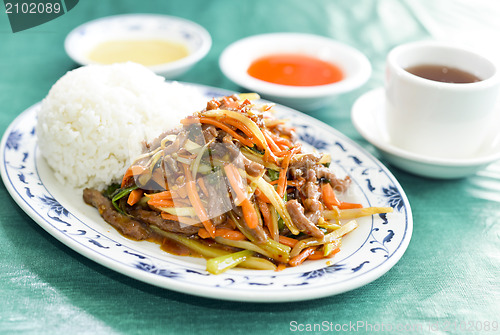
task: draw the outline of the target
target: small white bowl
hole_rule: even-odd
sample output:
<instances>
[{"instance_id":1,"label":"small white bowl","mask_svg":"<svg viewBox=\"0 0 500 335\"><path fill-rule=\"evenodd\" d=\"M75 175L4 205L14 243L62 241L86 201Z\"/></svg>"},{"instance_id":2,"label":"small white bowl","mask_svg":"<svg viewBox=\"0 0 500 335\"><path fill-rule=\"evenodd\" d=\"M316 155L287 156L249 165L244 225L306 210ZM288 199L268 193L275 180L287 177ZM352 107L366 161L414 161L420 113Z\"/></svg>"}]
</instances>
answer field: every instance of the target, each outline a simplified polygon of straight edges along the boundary
<instances>
[{"instance_id":1,"label":"small white bowl","mask_svg":"<svg viewBox=\"0 0 500 335\"><path fill-rule=\"evenodd\" d=\"M107 17L94 20L77 27L68 34L65 41L65 49L68 55L76 62L82 65L94 63L88 59L89 52L99 44L108 40L127 39L159 39L184 44L189 52L188 56L173 62L152 66L148 66L151 70L167 79L173 79L184 73L205 56L211 48L212 42L210 35L203 27L195 23L181 18L163 15L145 14L127 14Z\"/></svg>"},{"instance_id":2,"label":"small white bowl","mask_svg":"<svg viewBox=\"0 0 500 335\"><path fill-rule=\"evenodd\" d=\"M226 77L240 86L250 91L259 93L265 98L294 108L303 111L310 111L323 106L339 94L348 92L361 86L368 80L371 74L371 65L367 58L356 49L326 37L308 34L296 33L272 33L270 34L256 35L238 41L228 46L220 56L219 63L221 70ZM344 79L336 83L314 86L292 86L276 84L257 79L249 75L247 71L252 62L261 57L281 53L301 54L315 57L338 66L344 72Z\"/></svg>"},{"instance_id":3,"label":"small white bowl","mask_svg":"<svg viewBox=\"0 0 500 335\"><path fill-rule=\"evenodd\" d=\"M472 157L467 159L453 159L430 157L407 151L396 146L390 142L385 125L385 92L383 88L379 88L368 92L363 95L357 100L353 106L351 115L353 124L360 134L370 143L375 146L389 163L413 174L425 177L440 179L453 179L462 178L471 175L484 168L488 165L500 159L500 134L492 133L491 140L476 157Z\"/></svg>"}]
</instances>

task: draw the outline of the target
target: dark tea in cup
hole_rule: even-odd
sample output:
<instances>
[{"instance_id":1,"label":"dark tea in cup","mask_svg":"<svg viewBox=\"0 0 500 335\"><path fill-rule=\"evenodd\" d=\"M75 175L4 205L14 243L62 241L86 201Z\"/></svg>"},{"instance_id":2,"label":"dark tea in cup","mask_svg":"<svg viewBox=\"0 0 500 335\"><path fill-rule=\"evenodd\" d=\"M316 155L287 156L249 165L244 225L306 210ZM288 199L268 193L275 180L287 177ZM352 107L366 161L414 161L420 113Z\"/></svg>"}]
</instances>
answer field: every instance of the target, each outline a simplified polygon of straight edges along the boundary
<instances>
[{"instance_id":1,"label":"dark tea in cup","mask_svg":"<svg viewBox=\"0 0 500 335\"><path fill-rule=\"evenodd\" d=\"M450 83L471 83L481 81L480 78L473 74L455 67L451 67L442 65L422 64L424 65L418 65L405 68L406 71L412 74L425 79L441 82Z\"/></svg>"},{"instance_id":2,"label":"dark tea in cup","mask_svg":"<svg viewBox=\"0 0 500 335\"><path fill-rule=\"evenodd\" d=\"M442 159L469 159L477 156L494 133L498 133L496 126L497 110L495 106L500 86L500 72L495 63L474 51L467 48L438 41L421 41L401 45L393 49L387 56L385 84L385 123L389 142L394 145L413 154Z\"/></svg>"}]
</instances>

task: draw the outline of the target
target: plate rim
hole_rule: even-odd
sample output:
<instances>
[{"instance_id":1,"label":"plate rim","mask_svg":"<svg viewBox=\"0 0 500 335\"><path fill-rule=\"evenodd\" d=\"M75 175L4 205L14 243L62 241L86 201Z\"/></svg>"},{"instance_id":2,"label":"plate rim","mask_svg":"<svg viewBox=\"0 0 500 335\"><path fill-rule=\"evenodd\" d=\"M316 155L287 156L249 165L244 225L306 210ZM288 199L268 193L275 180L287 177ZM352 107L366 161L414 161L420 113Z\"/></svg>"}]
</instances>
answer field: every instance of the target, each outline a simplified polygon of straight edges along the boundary
<instances>
[{"instance_id":1,"label":"plate rim","mask_svg":"<svg viewBox=\"0 0 500 335\"><path fill-rule=\"evenodd\" d=\"M339 131L323 122L308 115L284 106L279 106L292 112L316 126L332 132L336 137L346 142L367 157L383 171L399 191L406 210L406 227L404 236L397 248L389 258L380 265L368 272L361 274L361 278L357 277L344 280L348 283L340 286L336 285L325 292L323 287L304 290L296 290L293 296L274 295L264 291L265 296L259 295L252 291L247 294L233 295L234 291L222 296L212 294L202 287L194 287L190 284L183 284L165 277L165 283L170 285L158 283L158 276L149 272L134 269L113 259L109 259L90 249L73 240L68 241L68 237L56 229L52 230L46 224L40 214L25 201L11 183L5 167L5 155L7 139L9 135L20 120L40 103L40 101L25 110L14 119L4 133L0 146L0 169L5 186L11 196L27 215L51 235L68 247L89 259L103 266L140 281L156 286L187 294L216 299L245 302L266 302L270 303L277 302L309 300L333 295L349 291L365 285L377 279L386 273L398 262L405 252L410 242L413 229L413 219L409 201L401 185L392 173L376 158L355 142ZM200 84L182 83L194 86L209 92L216 92L220 94L235 93L228 90Z\"/></svg>"}]
</instances>

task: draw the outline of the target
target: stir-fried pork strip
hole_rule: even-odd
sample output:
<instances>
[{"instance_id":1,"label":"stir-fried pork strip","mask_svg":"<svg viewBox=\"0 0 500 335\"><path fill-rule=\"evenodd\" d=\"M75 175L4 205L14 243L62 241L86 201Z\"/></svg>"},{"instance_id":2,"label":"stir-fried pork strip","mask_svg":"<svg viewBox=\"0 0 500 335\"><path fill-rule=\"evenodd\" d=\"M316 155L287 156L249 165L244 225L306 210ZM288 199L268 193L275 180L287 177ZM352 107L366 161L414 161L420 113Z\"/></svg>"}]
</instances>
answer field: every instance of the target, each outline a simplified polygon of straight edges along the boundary
<instances>
[{"instance_id":1,"label":"stir-fried pork strip","mask_svg":"<svg viewBox=\"0 0 500 335\"><path fill-rule=\"evenodd\" d=\"M305 216L304 212L304 208L298 201L294 199L295 200L289 200L286 204L286 208L288 211L292 220L297 226L300 230L307 234L317 238L323 238L324 234L318 227Z\"/></svg>"}]
</instances>

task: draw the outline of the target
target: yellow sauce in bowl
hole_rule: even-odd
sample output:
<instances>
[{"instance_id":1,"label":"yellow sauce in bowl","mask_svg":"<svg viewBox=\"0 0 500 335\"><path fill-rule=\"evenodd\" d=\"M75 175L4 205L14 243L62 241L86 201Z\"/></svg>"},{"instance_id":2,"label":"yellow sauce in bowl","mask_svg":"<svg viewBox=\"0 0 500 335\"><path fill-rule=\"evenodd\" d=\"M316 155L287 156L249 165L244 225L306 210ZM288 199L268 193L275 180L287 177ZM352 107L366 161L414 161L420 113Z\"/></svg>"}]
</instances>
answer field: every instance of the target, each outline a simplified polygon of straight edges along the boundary
<instances>
[{"instance_id":1,"label":"yellow sauce in bowl","mask_svg":"<svg viewBox=\"0 0 500 335\"><path fill-rule=\"evenodd\" d=\"M104 64L109 64L130 61L138 63L147 66L152 66L172 62L183 58L189 55L188 49L184 44L160 39L139 39L137 40L112 40L103 42L99 44L90 51L88 58L93 62Z\"/></svg>"}]
</instances>

